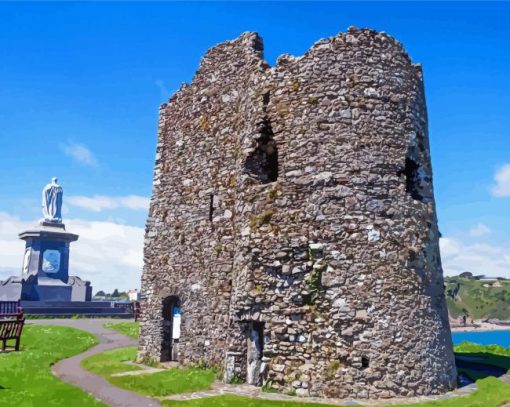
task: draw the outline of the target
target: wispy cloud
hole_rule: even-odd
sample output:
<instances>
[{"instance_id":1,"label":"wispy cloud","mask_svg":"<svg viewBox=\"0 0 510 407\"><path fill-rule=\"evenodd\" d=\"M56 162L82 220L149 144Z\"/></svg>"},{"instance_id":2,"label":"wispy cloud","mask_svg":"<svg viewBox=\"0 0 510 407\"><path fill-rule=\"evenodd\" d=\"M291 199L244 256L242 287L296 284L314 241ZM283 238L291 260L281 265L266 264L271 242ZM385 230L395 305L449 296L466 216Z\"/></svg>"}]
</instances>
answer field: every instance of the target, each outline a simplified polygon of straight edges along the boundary
<instances>
[{"instance_id":1,"label":"wispy cloud","mask_svg":"<svg viewBox=\"0 0 510 407\"><path fill-rule=\"evenodd\" d=\"M65 154L81 164L92 167L97 167L98 163L94 155L91 150L84 145L72 142L68 142L67 144L62 144L61 148L64 153Z\"/></svg>"},{"instance_id":2,"label":"wispy cloud","mask_svg":"<svg viewBox=\"0 0 510 407\"><path fill-rule=\"evenodd\" d=\"M491 188L492 195L496 197L510 197L510 164L506 164L499 168L496 172L494 176L495 185Z\"/></svg>"},{"instance_id":3,"label":"wispy cloud","mask_svg":"<svg viewBox=\"0 0 510 407\"><path fill-rule=\"evenodd\" d=\"M440 239L441 255L444 270L446 275L457 275L463 272L468 271L477 275L481 274L492 277L503 277L510 278L510 247L503 245L494 245L482 243L467 244L459 239L446 237Z\"/></svg>"},{"instance_id":4,"label":"wispy cloud","mask_svg":"<svg viewBox=\"0 0 510 407\"><path fill-rule=\"evenodd\" d=\"M67 219L66 224L66 229L79 235L78 241L72 244L70 258L70 274L78 276L91 282L94 291L102 290L112 291L115 287L124 290L139 287L143 263L143 242L144 228L120 224L113 221L89 221L81 219ZM22 231L35 225L37 220L29 222L23 221L5 212L0 212L0 281L12 275L19 276L21 270L24 251L24 242L18 239L17 234Z\"/></svg>"},{"instance_id":5,"label":"wispy cloud","mask_svg":"<svg viewBox=\"0 0 510 407\"><path fill-rule=\"evenodd\" d=\"M469 235L473 237L479 237L487 235L491 233L491 229L487 226L485 224L479 223L476 226L472 227L469 231Z\"/></svg>"},{"instance_id":6,"label":"wispy cloud","mask_svg":"<svg viewBox=\"0 0 510 407\"><path fill-rule=\"evenodd\" d=\"M159 88L160 92L160 97L165 100L166 100L170 97L170 93L166 86L165 85L164 81L160 79L159 79L155 81L155 85Z\"/></svg>"},{"instance_id":7,"label":"wispy cloud","mask_svg":"<svg viewBox=\"0 0 510 407\"><path fill-rule=\"evenodd\" d=\"M148 210L150 201L148 197L136 195L120 196L118 197L97 195L92 197L82 196L70 196L66 198L66 203L70 205L95 212L101 212L105 210L109 210L122 208L134 210Z\"/></svg>"}]
</instances>

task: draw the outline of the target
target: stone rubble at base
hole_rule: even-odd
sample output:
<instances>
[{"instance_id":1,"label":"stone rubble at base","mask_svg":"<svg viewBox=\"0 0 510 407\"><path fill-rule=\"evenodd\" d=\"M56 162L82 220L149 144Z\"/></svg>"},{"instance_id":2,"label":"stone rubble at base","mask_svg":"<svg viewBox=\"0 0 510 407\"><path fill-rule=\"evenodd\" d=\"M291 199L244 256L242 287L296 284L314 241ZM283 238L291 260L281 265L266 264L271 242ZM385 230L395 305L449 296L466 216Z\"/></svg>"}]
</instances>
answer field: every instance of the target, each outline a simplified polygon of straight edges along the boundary
<instances>
[{"instance_id":1,"label":"stone rubble at base","mask_svg":"<svg viewBox=\"0 0 510 407\"><path fill-rule=\"evenodd\" d=\"M146 229L142 291L142 319L139 357L160 359L169 343L169 325L163 305L171 300L179 305L182 320L177 356L181 364L206 363L224 370L226 382L256 377L258 382L290 394L362 399L419 396L446 392L456 386L456 374L445 300L439 249L425 102L421 66L412 64L402 45L386 34L352 27L348 32L316 42L301 58L282 55L272 69L262 58L262 39L253 32L211 48L203 59L191 85L184 84L160 110L153 194ZM250 342L261 336L261 352ZM257 370L246 374L250 364ZM261 363L247 363L258 358Z\"/></svg>"}]
</instances>

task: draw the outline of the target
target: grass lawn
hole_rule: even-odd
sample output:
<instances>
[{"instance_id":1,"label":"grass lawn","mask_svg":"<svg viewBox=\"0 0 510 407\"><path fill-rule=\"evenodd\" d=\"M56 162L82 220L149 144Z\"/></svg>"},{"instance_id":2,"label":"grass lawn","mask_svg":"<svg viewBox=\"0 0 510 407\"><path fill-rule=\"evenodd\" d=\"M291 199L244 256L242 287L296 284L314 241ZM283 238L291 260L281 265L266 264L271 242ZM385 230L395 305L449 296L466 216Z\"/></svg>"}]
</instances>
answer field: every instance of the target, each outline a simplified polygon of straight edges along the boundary
<instances>
[{"instance_id":1,"label":"grass lawn","mask_svg":"<svg viewBox=\"0 0 510 407\"><path fill-rule=\"evenodd\" d=\"M32 407L47 406L84 407L104 405L83 391L61 381L51 373L50 367L59 360L81 353L95 344L98 340L91 334L68 327L44 326L28 326L23 331L21 351L0 354L0 406ZM208 369L173 369L157 373L135 376L111 377L112 374L141 369L123 362L135 359L136 348L132 347L114 350L90 357L82 362L85 368L104 377L114 385L146 395L158 397L209 389L215 378L215 371ZM472 374L477 380L478 390L468 396L451 399L407 405L417 407L498 407L510 402L510 385L506 384L494 377L484 377L483 372L466 370L464 374ZM216 397L181 401L166 400L161 403L166 406L188 407L317 407L325 405L311 403L274 401L255 399L226 395ZM506 369L510 369L510 349L495 345L485 346L469 343L463 343L455 347L456 354L484 359L486 363ZM110 327L135 338L138 334L138 324L126 322L112 323Z\"/></svg>"},{"instance_id":2,"label":"grass lawn","mask_svg":"<svg viewBox=\"0 0 510 407\"><path fill-rule=\"evenodd\" d=\"M391 407L477 407L500 407L510 400L510 386L505 384L498 379L493 377L489 377L477 381L479 390L466 397L460 397L448 400L441 400L423 403L391 405ZM222 396L200 399L181 401L166 400L161 403L165 406L174 407L320 407L327 407L323 404L318 404L298 402L288 402L253 399L227 395Z\"/></svg>"},{"instance_id":3,"label":"grass lawn","mask_svg":"<svg viewBox=\"0 0 510 407\"><path fill-rule=\"evenodd\" d=\"M430 402L411 404L407 404L404 406L415 407L430 407L434 406L441 407L499 407L510 401L510 386L506 384L494 377L488 377L477 381L478 390L468 396L455 398L448 400L441 400ZM392 405L392 407L401 407L405 405Z\"/></svg>"},{"instance_id":4,"label":"grass lawn","mask_svg":"<svg viewBox=\"0 0 510 407\"><path fill-rule=\"evenodd\" d=\"M137 351L135 347L117 349L92 356L82 361L82 366L86 369L105 378L114 385L149 396L161 397L176 394L204 390L208 390L215 379L215 372L210 369L196 369L192 368L180 369L171 369L156 373L131 376L112 377L111 374L140 369L136 366L130 365L122 362L134 360Z\"/></svg>"},{"instance_id":5,"label":"grass lawn","mask_svg":"<svg viewBox=\"0 0 510 407\"><path fill-rule=\"evenodd\" d=\"M162 406L179 407L183 406L188 407L328 407L333 405L329 405L314 403L308 403L301 401L291 402L293 401L281 401L265 400L241 397L230 395L223 395L221 396L183 401L163 400L162 402Z\"/></svg>"},{"instance_id":6,"label":"grass lawn","mask_svg":"<svg viewBox=\"0 0 510 407\"><path fill-rule=\"evenodd\" d=\"M126 362L133 361L136 356L136 347L129 347L127 348L120 348L94 355L82 361L81 364L84 368L96 374L107 378L112 374L130 371L141 370L140 367L134 365L123 363Z\"/></svg>"},{"instance_id":7,"label":"grass lawn","mask_svg":"<svg viewBox=\"0 0 510 407\"><path fill-rule=\"evenodd\" d=\"M117 323L107 323L103 325L107 328L112 329L128 336L134 339L138 339L139 335L139 323L137 322L119 322Z\"/></svg>"},{"instance_id":8,"label":"grass lawn","mask_svg":"<svg viewBox=\"0 0 510 407\"><path fill-rule=\"evenodd\" d=\"M431 406L450 407L499 407L506 403L510 402L510 385L504 383L497 378L484 375L479 372L470 370L458 369L464 374L472 377L477 382L478 390L468 396L451 399L417 404L412 404L413 407ZM454 347L457 355L483 358L485 363L503 368L509 371L510 367L510 348L506 348L496 345L485 346L467 342L464 342Z\"/></svg>"},{"instance_id":9,"label":"grass lawn","mask_svg":"<svg viewBox=\"0 0 510 407\"><path fill-rule=\"evenodd\" d=\"M114 373L140 369L122 362L135 359L136 353L136 348L123 348L96 355L83 361L84 367L93 372L103 376L113 384L133 391L152 396L161 397L175 394L208 389L214 380L214 372L210 370L194 369L173 369L159 373L136 376L110 377ZM405 405L411 407L499 407L506 403L510 402L510 386L494 377L488 377L475 371L462 371L477 380L478 390L467 396L446 400L442 400ZM314 407L325 406L324 404L308 403L301 401L277 401L254 399L229 395L223 395L214 397L181 401L163 400L162 405L174 407ZM486 363L510 370L510 349L495 345L485 346L465 342L455 347L456 354L483 358ZM134 323L121 323L116 325L126 325L126 331L130 324L133 333L138 325ZM404 405L392 405L395 407L403 407Z\"/></svg>"},{"instance_id":10,"label":"grass lawn","mask_svg":"<svg viewBox=\"0 0 510 407\"><path fill-rule=\"evenodd\" d=\"M27 407L52 406L81 407L96 406L106 406L91 396L79 389L63 382L53 375L50 370L51 365L62 359L81 353L97 343L97 339L91 334L68 327L46 326L36 326L28 325L24 327L21 342L21 351L0 354L0 406Z\"/></svg>"}]
</instances>

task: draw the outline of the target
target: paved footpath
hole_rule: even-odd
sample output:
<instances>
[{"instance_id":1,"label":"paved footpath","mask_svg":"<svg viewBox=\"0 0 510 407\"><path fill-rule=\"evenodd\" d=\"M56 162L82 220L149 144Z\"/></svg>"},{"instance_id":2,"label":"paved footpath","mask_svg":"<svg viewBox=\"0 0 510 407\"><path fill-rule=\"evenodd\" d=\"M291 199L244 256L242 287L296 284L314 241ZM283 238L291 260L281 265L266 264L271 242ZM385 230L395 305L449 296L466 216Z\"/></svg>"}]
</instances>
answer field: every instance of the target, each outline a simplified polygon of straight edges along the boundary
<instances>
[{"instance_id":1,"label":"paved footpath","mask_svg":"<svg viewBox=\"0 0 510 407\"><path fill-rule=\"evenodd\" d=\"M62 360L55 364L52 368L53 373L64 381L80 388L91 394L96 398L108 405L112 407L153 407L161 405L158 400L125 390L114 386L104 379L83 369L80 364L82 360L92 355L116 348L132 346L136 346L137 342L127 336L106 328L103 325L108 322L123 322L116 319L49 319L47 320L30 320L29 324L37 324L66 326L71 327L92 333L99 338L99 344L85 352L67 359Z\"/></svg>"},{"instance_id":2,"label":"paved footpath","mask_svg":"<svg viewBox=\"0 0 510 407\"><path fill-rule=\"evenodd\" d=\"M124 335L103 327L106 322L119 322L119 320L111 319L53 319L49 320L30 320L30 324L37 324L67 326L86 331L96 335L101 343L83 353L61 361L54 365L52 369L55 374L64 381L76 386L90 393L98 399L112 407L152 407L161 405L158 400L115 387L104 379L85 370L81 367L80 362L88 357L111 349L137 345L136 341ZM402 399L374 400L346 400L314 398L299 399L281 394L263 393L260 388L244 385L228 385L217 382L213 385L212 390L182 394L165 397L166 400L186 400L211 397L226 394L236 395L258 399L281 401L299 401L342 406L376 406L389 405L397 403L413 403L436 400L443 400L470 394L478 388L475 384L471 384L442 395L417 397ZM510 375L506 374L498 378L506 383L510 384ZM136 374L150 373L155 370L161 369L146 369L146 371L136 372ZM509 403L502 407L510 407Z\"/></svg>"}]
</instances>

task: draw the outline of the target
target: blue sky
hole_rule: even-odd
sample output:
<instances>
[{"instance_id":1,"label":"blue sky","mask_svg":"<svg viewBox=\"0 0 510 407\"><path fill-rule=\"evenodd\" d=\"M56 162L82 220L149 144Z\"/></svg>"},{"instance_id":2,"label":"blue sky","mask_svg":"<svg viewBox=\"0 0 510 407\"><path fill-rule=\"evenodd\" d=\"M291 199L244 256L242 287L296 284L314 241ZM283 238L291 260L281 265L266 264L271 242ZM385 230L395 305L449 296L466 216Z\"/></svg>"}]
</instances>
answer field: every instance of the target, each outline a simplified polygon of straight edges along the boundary
<instances>
[{"instance_id":1,"label":"blue sky","mask_svg":"<svg viewBox=\"0 0 510 407\"><path fill-rule=\"evenodd\" d=\"M476 273L510 275L510 166L510 114L510 3L389 3L385 2L331 3L120 3L15 3L0 3L0 125L2 186L0 193L0 278L18 272L23 255L23 243L17 241L18 227L33 223L40 215L40 190L54 174L65 189L65 217L82 232L82 239L74 244L79 255L72 267L101 286L112 287L116 274L103 276L113 270L130 274L125 285L136 286L140 274L142 232L151 185L155 149L158 107L185 81L190 81L206 49L220 42L235 38L245 31L257 31L265 39L265 57L272 65L281 53L302 54L318 39L334 35L352 25L386 31L403 43L414 61L423 63L428 110L436 197L443 240L443 260L447 273L468 270ZM111 245L112 253L90 260L98 245ZM131 260L120 263L115 259L128 250ZM99 227L103 241L94 237Z\"/></svg>"}]
</instances>

